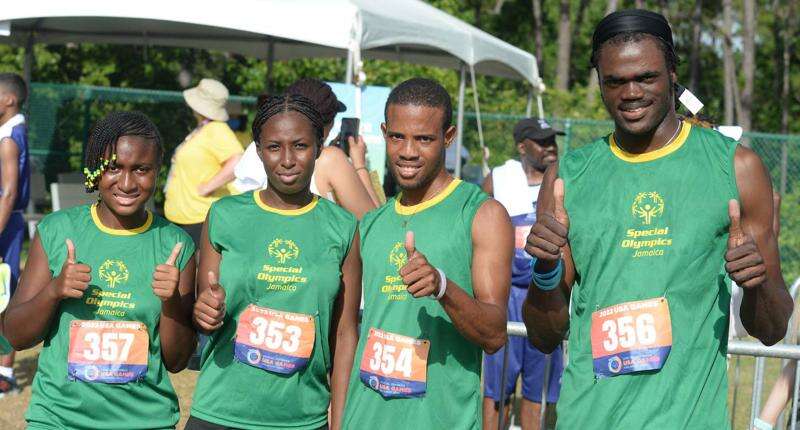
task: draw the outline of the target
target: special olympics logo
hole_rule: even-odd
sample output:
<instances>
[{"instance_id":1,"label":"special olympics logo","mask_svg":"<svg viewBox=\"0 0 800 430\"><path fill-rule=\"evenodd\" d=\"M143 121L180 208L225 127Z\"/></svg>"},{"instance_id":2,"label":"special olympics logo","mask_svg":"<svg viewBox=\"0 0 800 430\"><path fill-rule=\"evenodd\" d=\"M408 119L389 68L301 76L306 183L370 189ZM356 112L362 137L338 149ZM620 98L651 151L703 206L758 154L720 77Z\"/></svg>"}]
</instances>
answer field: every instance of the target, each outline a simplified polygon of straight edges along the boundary
<instances>
[{"instance_id":1,"label":"special olympics logo","mask_svg":"<svg viewBox=\"0 0 800 430\"><path fill-rule=\"evenodd\" d=\"M619 373L622 369L622 362L621 360L618 356L614 356L608 360L608 370L614 373Z\"/></svg>"},{"instance_id":2,"label":"special olympics logo","mask_svg":"<svg viewBox=\"0 0 800 430\"><path fill-rule=\"evenodd\" d=\"M299 256L300 250L294 241L285 239L274 239L268 246L268 254L271 256L276 258L281 264L285 264L287 260L296 258Z\"/></svg>"},{"instance_id":3,"label":"special olympics logo","mask_svg":"<svg viewBox=\"0 0 800 430\"><path fill-rule=\"evenodd\" d=\"M404 243L398 241L393 247L389 254L388 259L389 263L397 267L398 271L407 264L407 254L404 248Z\"/></svg>"},{"instance_id":4,"label":"special olympics logo","mask_svg":"<svg viewBox=\"0 0 800 430\"><path fill-rule=\"evenodd\" d=\"M374 389L377 390L379 387L379 382L377 377L375 376L370 376L369 379L369 386Z\"/></svg>"},{"instance_id":5,"label":"special olympics logo","mask_svg":"<svg viewBox=\"0 0 800 430\"><path fill-rule=\"evenodd\" d=\"M662 215L664 210L665 204L663 199L658 193L653 191L654 192L642 192L638 193L632 205L631 209L634 216L641 219L644 225L650 225L653 219L654 218Z\"/></svg>"},{"instance_id":6,"label":"special olympics logo","mask_svg":"<svg viewBox=\"0 0 800 430\"><path fill-rule=\"evenodd\" d=\"M98 272L100 279L106 281L109 288L115 288L118 284L127 282L129 278L129 272L127 267L123 261L119 260L112 260L108 259L103 262L99 268Z\"/></svg>"},{"instance_id":7,"label":"special olympics logo","mask_svg":"<svg viewBox=\"0 0 800 430\"><path fill-rule=\"evenodd\" d=\"M246 355L246 357L249 363L254 364L258 364L261 360L261 354L259 350L255 349L249 349Z\"/></svg>"},{"instance_id":8,"label":"special olympics logo","mask_svg":"<svg viewBox=\"0 0 800 430\"><path fill-rule=\"evenodd\" d=\"M91 365L85 367L84 371L84 375L85 379L89 381L93 381L97 379L100 375L100 372L97 366Z\"/></svg>"}]
</instances>

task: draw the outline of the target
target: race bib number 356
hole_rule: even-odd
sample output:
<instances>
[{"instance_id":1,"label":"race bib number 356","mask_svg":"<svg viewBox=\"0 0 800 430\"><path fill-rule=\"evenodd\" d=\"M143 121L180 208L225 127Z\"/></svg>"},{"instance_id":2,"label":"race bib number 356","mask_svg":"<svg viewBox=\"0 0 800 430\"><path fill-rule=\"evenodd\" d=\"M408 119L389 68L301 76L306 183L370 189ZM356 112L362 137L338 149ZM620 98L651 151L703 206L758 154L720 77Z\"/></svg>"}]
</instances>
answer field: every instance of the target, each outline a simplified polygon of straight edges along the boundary
<instances>
[{"instance_id":1,"label":"race bib number 356","mask_svg":"<svg viewBox=\"0 0 800 430\"><path fill-rule=\"evenodd\" d=\"M370 328L360 367L360 378L363 383L387 398L421 397L426 393L427 362L430 346L430 342L376 329Z\"/></svg>"},{"instance_id":2,"label":"race bib number 356","mask_svg":"<svg viewBox=\"0 0 800 430\"><path fill-rule=\"evenodd\" d=\"M68 359L68 374L70 379L93 383L103 383L120 384L142 379L147 372L149 343L147 327L142 322L126 321L73 320L70 326L70 337Z\"/></svg>"},{"instance_id":3,"label":"race bib number 356","mask_svg":"<svg viewBox=\"0 0 800 430\"><path fill-rule=\"evenodd\" d=\"M269 371L282 374L292 374L306 367L311 357L315 338L315 326L314 317L310 315L285 312L257 306L250 304L240 316L238 324L234 350L234 356L240 362Z\"/></svg>"},{"instance_id":4,"label":"race bib number 356","mask_svg":"<svg viewBox=\"0 0 800 430\"><path fill-rule=\"evenodd\" d=\"M671 322L668 304L665 297L622 303L592 312L591 336L594 370L596 377L605 377L650 370L656 370L662 368L670 352L672 344Z\"/></svg>"}]
</instances>

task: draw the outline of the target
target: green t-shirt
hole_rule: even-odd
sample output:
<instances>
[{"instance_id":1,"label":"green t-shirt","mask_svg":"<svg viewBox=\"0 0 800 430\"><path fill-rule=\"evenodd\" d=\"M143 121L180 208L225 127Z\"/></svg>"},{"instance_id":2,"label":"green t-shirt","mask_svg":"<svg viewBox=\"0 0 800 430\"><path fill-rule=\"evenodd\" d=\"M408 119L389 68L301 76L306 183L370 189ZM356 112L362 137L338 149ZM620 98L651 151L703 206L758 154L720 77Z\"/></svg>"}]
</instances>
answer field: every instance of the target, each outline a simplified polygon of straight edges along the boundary
<instances>
[{"instance_id":1,"label":"green t-shirt","mask_svg":"<svg viewBox=\"0 0 800 430\"><path fill-rule=\"evenodd\" d=\"M610 137L569 153L560 163L559 176L565 180L565 206L570 219L569 239L576 270L576 280L572 293L568 366L564 373L558 408L558 429L602 428L607 429L729 429L726 406L727 394L726 355L730 290L722 271L729 227L728 200L738 198L734 167L735 142L710 129L696 128L686 123L674 142L654 152L636 155L623 152ZM596 378L595 365L602 371L619 372L626 359L593 360L591 335L592 313L618 304L665 297L670 314L672 346L661 369ZM638 338L643 345L658 338L649 323L630 319L595 332L598 352L606 339L610 349ZM612 342L609 329L617 329Z\"/></svg>"},{"instance_id":2,"label":"green t-shirt","mask_svg":"<svg viewBox=\"0 0 800 430\"><path fill-rule=\"evenodd\" d=\"M426 297L416 299L408 293L397 271L406 263L405 236L408 230L415 232L415 246L433 266L442 269L448 279L472 296L472 223L477 210L488 198L476 185L454 180L437 196L416 206L402 206L397 198L389 200L384 206L366 214L360 225L363 272L364 306L360 338L348 391L343 428L348 429L380 428L387 429L430 428L435 429L481 429L481 395L480 391L481 349L461 336L439 302ZM427 364L426 392L420 397L386 398L362 382L360 367L364 353L374 354L371 348L365 348L370 328L430 342ZM399 354L395 361L399 367L402 359Z\"/></svg>"},{"instance_id":3,"label":"green t-shirt","mask_svg":"<svg viewBox=\"0 0 800 430\"><path fill-rule=\"evenodd\" d=\"M176 265L183 270L194 251L194 244L187 234L164 219L148 212L148 221L141 227L134 230L114 230L101 225L94 206L85 205L56 212L45 217L38 225L38 232L53 278L59 275L67 254L65 240L70 238L75 246L77 261L92 268L92 279L82 299L65 299L60 302L45 337L32 387L32 395L26 417L30 429L151 429L174 428L179 419L178 402L161 357L161 346L158 328L162 302L152 291L152 279L155 266L165 263L177 241L184 244ZM68 359L71 325L74 320L127 321L144 323L149 337L146 372L142 378L131 382L119 384L85 382L68 374ZM102 343L103 352L108 348L123 347L120 342Z\"/></svg>"},{"instance_id":4,"label":"green t-shirt","mask_svg":"<svg viewBox=\"0 0 800 430\"><path fill-rule=\"evenodd\" d=\"M208 235L210 243L221 255L219 282L225 290L227 311L223 326L212 334L202 356L201 371L195 391L191 415L220 425L246 429L316 429L326 424L330 394L328 372L332 365L329 341L333 305L340 292L342 264L349 250L356 231L357 221L349 212L326 200L317 198L304 208L288 211L275 209L263 204L257 191L223 198L212 205L208 219ZM310 357L305 367L291 374L280 374L248 364L246 358L236 359L234 351L240 317L249 305L310 316L314 322L314 339ZM288 332L284 332L285 339L291 340Z\"/></svg>"}]
</instances>

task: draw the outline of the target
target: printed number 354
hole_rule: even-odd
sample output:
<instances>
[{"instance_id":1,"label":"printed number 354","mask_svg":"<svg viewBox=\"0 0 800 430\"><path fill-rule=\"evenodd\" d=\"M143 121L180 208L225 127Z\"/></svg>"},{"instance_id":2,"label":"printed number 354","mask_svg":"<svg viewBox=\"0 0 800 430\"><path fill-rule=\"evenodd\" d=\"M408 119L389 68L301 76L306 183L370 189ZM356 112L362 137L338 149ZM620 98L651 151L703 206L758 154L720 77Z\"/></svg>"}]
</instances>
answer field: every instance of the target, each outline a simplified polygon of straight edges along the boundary
<instances>
[{"instance_id":1,"label":"printed number 354","mask_svg":"<svg viewBox=\"0 0 800 430\"><path fill-rule=\"evenodd\" d=\"M372 347L374 355L369 361L369 366L372 371L380 371L386 375L390 375L396 371L401 372L405 378L411 377L412 371L411 365L412 359L412 348L400 348L399 354L395 355L397 351L396 345L384 345L379 342L375 342Z\"/></svg>"}]
</instances>

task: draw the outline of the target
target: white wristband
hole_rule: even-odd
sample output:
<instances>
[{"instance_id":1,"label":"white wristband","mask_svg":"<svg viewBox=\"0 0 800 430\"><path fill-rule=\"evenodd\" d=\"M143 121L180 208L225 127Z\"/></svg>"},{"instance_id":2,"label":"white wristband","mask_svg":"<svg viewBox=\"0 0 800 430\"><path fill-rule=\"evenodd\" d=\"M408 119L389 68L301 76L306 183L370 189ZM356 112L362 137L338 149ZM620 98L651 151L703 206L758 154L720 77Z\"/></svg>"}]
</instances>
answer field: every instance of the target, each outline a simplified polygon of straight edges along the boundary
<instances>
[{"instance_id":1,"label":"white wristband","mask_svg":"<svg viewBox=\"0 0 800 430\"><path fill-rule=\"evenodd\" d=\"M431 295L430 297L435 300L440 300L444 296L447 286L447 280L444 271L438 268L434 268L438 271L440 279L439 292L435 296Z\"/></svg>"}]
</instances>

